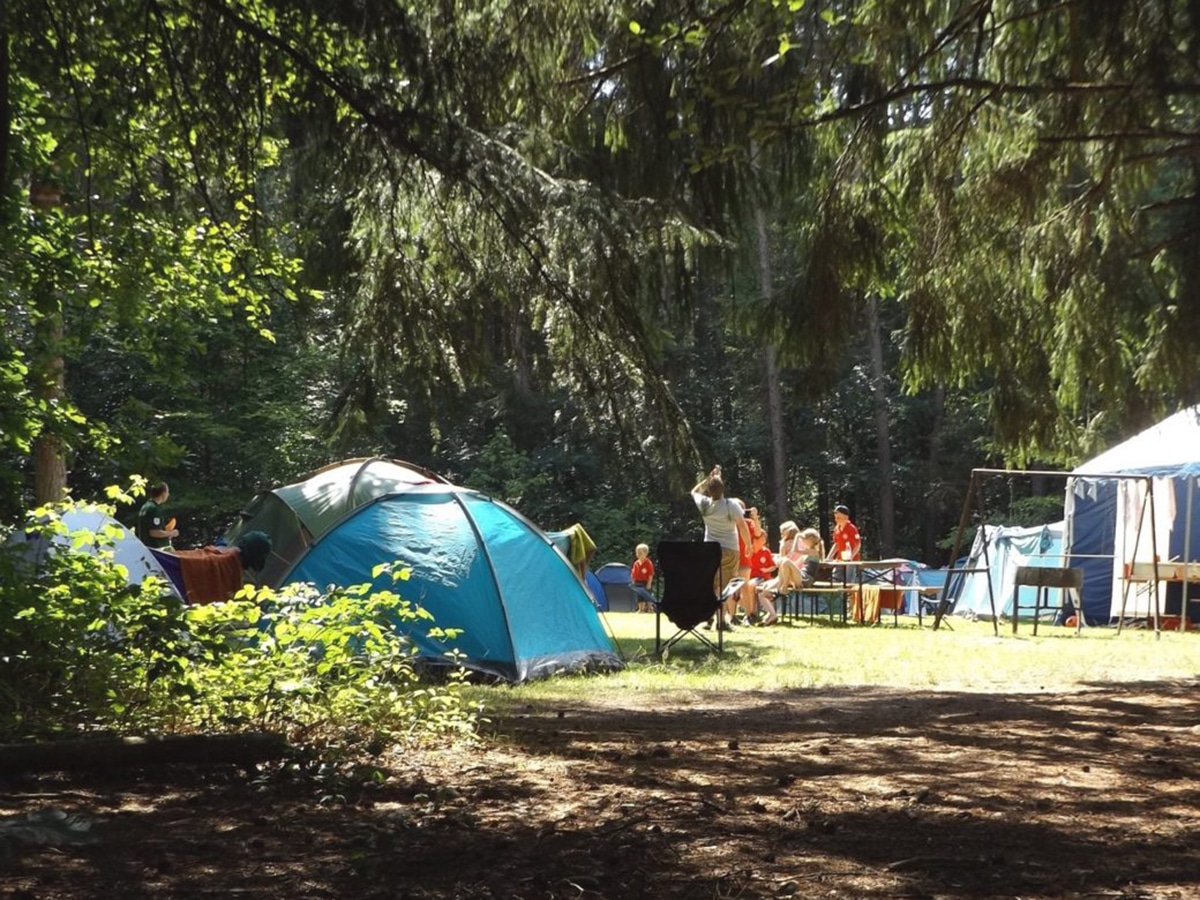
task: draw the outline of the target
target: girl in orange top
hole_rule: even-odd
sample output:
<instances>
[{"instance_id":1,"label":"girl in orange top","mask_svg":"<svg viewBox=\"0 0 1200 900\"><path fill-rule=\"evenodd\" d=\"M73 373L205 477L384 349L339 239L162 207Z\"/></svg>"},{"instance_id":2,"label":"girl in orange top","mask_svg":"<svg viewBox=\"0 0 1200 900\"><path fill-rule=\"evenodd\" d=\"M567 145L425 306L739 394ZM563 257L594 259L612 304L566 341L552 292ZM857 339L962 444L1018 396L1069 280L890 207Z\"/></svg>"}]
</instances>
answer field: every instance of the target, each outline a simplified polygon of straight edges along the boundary
<instances>
[{"instance_id":1,"label":"girl in orange top","mask_svg":"<svg viewBox=\"0 0 1200 900\"><path fill-rule=\"evenodd\" d=\"M812 528L807 528L801 531L795 523L790 521L781 526L782 537L779 554L775 558L778 574L762 586L764 596L772 596L776 593L783 593L804 588L815 580L817 567L824 552L819 532Z\"/></svg>"}]
</instances>

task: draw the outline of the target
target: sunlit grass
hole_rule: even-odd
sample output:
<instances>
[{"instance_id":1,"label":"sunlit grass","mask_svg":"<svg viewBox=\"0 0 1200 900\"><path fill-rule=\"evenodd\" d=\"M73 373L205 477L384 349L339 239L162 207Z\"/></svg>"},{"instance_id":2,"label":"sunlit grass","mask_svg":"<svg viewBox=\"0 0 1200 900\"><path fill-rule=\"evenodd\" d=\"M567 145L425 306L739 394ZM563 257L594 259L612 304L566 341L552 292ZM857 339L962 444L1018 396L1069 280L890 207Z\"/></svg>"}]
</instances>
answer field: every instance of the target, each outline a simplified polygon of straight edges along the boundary
<instances>
[{"instance_id":1,"label":"sunlit grass","mask_svg":"<svg viewBox=\"0 0 1200 900\"><path fill-rule=\"evenodd\" d=\"M636 695L643 704L655 694L699 694L730 691L755 692L865 685L922 690L962 690L1000 692L1062 691L1102 683L1194 678L1200 673L1200 635L1125 629L1118 635L1115 628L1088 628L1078 635L1071 629L1040 624L1035 638L1031 624L1022 623L1014 636L1009 623L1000 623L998 637L991 624L950 618L935 632L928 617L920 628L915 618L901 617L895 628L889 615L879 626L863 627L827 619L765 628L742 627L726 636L724 656L716 657L691 636L675 646L664 662L654 658L655 616L612 612L604 617L629 664L624 671L607 675L553 678L511 688L482 688L484 702L499 706L536 700L619 703Z\"/></svg>"}]
</instances>

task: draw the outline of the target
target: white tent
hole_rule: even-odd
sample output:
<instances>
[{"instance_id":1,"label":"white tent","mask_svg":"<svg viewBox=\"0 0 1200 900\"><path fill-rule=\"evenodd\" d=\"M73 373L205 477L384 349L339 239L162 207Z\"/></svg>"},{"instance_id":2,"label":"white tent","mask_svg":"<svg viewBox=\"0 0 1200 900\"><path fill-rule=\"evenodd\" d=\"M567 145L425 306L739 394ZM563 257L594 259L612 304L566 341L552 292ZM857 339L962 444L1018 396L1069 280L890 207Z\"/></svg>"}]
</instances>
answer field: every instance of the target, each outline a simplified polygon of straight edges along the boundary
<instances>
[{"instance_id":1,"label":"white tent","mask_svg":"<svg viewBox=\"0 0 1200 900\"><path fill-rule=\"evenodd\" d=\"M140 585L148 575L157 576L164 584L164 591L179 596L177 591L162 566L147 547L127 528L106 512L95 507L79 506L65 511L60 518L66 530L46 538L40 531L17 531L10 540L14 543L23 542L31 563L39 567L47 556L57 548L69 547L93 553L110 552L115 563L124 568L129 585Z\"/></svg>"},{"instance_id":2,"label":"white tent","mask_svg":"<svg viewBox=\"0 0 1200 900\"><path fill-rule=\"evenodd\" d=\"M1193 562L1200 558L1200 504L1195 493L1200 472L1200 406L1180 411L1074 469L1067 483L1065 505L1067 528L1066 542L1072 565L1084 569L1083 606L1087 621L1107 623L1121 616L1146 617L1156 608L1162 613L1180 612L1182 589L1165 581L1157 584L1127 580L1127 572L1152 568L1155 562Z\"/></svg>"}]
</instances>

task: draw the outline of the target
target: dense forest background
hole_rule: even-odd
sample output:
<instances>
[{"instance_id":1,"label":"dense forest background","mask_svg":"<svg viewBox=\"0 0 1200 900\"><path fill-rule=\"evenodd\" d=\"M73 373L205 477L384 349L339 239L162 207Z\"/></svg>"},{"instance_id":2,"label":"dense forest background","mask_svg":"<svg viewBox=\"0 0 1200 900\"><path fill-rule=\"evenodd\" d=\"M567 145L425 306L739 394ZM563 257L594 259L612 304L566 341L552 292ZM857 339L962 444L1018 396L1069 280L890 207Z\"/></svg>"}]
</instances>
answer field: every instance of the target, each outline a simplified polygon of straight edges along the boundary
<instances>
[{"instance_id":1,"label":"dense forest background","mask_svg":"<svg viewBox=\"0 0 1200 900\"><path fill-rule=\"evenodd\" d=\"M1198 397L1200 214L1200 5L1192 0L731 0L727 2L597 3L586 0L7 0L0 20L0 519L65 495L89 499L137 474L169 481L185 544L212 542L255 492L341 458L380 455L411 461L505 499L548 530L583 522L606 559L630 559L634 543L699 532L687 488L714 463L722 464L733 494L762 509L773 531L786 517L827 528L834 502L851 505L870 554L944 563L972 466L1063 468ZM1018 477L991 487L989 516L1052 518L1060 484Z\"/></svg>"}]
</instances>

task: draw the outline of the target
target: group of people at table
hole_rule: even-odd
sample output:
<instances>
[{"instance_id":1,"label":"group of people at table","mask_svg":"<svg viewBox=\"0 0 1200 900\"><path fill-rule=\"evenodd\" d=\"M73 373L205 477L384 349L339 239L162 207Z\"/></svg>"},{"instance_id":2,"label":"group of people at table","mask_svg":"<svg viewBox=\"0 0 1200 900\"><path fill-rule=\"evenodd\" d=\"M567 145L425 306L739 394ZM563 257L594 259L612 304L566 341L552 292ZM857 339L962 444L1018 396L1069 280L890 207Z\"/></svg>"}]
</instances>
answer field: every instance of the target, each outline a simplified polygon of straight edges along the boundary
<instances>
[{"instance_id":1,"label":"group of people at table","mask_svg":"<svg viewBox=\"0 0 1200 900\"><path fill-rule=\"evenodd\" d=\"M779 619L775 598L813 586L821 562L861 560L861 538L846 506L838 503L834 509L834 525L828 554L818 529L802 528L790 520L781 524L779 552L771 551L757 508L747 508L739 499L726 497L720 466L716 467L690 490L705 525L704 539L721 545L721 563L714 583L716 594L724 599L715 617L718 628L732 629L741 608L741 624L773 625ZM652 611L654 599L650 591L655 575L647 544L638 544L630 571L639 613Z\"/></svg>"},{"instance_id":2,"label":"group of people at table","mask_svg":"<svg viewBox=\"0 0 1200 900\"><path fill-rule=\"evenodd\" d=\"M691 493L705 525L704 540L717 542L721 547L721 566L717 576L717 594L725 599L716 616L717 627L730 629L742 609L741 624L773 625L779 619L776 598L811 586L816 580L819 566L824 561L848 561L861 559L861 538L846 506L839 504L833 509L835 522L827 554L819 531L813 527L801 528L791 520L781 523L779 552L771 552L757 508L745 508L740 499L725 497L725 485L718 465L694 486Z\"/></svg>"}]
</instances>

